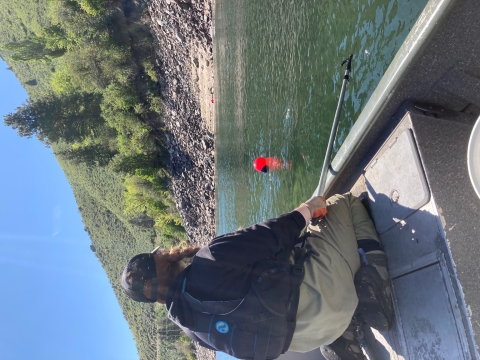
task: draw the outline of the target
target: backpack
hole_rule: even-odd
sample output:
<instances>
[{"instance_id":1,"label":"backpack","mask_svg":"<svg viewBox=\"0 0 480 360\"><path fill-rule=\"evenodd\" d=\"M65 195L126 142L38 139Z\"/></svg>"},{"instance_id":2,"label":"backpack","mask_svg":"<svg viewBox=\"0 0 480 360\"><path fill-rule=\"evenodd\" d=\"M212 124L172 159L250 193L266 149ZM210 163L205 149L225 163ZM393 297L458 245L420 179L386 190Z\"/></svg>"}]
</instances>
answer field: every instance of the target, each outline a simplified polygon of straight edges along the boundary
<instances>
[{"instance_id":1,"label":"backpack","mask_svg":"<svg viewBox=\"0 0 480 360\"><path fill-rule=\"evenodd\" d=\"M183 290L182 295L182 303L190 308L189 312L193 318L189 323L188 328L177 323L191 339L208 348L223 352L240 359L249 359L258 360L275 359L288 350L294 333L301 285L304 275L304 263L313 251L299 248L293 248L295 256L294 264L290 264L290 255L292 250L282 252L275 257L259 261L254 265L251 280L250 288L244 298L230 301L199 301Z\"/></svg>"}]
</instances>

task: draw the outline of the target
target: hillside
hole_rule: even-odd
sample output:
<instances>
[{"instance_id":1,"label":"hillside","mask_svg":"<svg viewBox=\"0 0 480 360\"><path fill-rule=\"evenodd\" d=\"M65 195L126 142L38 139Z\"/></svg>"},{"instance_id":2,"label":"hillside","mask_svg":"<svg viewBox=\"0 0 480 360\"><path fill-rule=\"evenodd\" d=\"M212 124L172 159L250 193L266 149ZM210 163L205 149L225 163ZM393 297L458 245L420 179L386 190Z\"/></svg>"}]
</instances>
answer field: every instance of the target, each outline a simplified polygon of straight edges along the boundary
<instances>
[{"instance_id":1,"label":"hillside","mask_svg":"<svg viewBox=\"0 0 480 360\"><path fill-rule=\"evenodd\" d=\"M5 44L11 42L25 40L28 36L40 31L41 28L49 26L50 22L47 13L48 9L46 1L35 2L23 0L18 0L14 2L2 0L0 10L0 44ZM55 61L49 64L36 62L22 63L9 61L8 56L6 51L0 49L0 56L8 63L9 67L15 74L18 79L28 92L30 97L34 99L39 98L50 90L50 76L55 70Z\"/></svg>"}]
</instances>

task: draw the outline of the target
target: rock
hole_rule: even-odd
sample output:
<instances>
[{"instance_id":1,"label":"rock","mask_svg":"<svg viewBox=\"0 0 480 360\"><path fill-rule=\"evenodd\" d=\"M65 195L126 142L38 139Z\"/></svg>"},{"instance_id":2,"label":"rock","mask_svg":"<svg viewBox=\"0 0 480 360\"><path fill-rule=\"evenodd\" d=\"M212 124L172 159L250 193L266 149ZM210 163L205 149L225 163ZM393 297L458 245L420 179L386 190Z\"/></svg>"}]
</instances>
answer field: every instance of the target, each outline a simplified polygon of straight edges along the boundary
<instances>
[{"instance_id":1,"label":"rock","mask_svg":"<svg viewBox=\"0 0 480 360\"><path fill-rule=\"evenodd\" d=\"M176 34L176 37L178 41L183 42L185 41L185 38L180 32L179 30Z\"/></svg>"}]
</instances>

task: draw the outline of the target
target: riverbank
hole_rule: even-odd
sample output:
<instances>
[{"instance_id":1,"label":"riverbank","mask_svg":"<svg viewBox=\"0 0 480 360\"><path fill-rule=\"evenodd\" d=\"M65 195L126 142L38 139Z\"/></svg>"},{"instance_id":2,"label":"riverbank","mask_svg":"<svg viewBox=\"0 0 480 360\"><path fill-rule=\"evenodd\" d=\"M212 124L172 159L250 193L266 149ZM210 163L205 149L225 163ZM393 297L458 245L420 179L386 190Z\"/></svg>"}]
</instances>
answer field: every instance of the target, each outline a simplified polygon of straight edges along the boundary
<instances>
[{"instance_id":1,"label":"riverbank","mask_svg":"<svg viewBox=\"0 0 480 360\"><path fill-rule=\"evenodd\" d=\"M172 189L182 220L191 242L195 245L203 245L215 236L215 199L214 166L215 158L214 135L214 103L212 103L214 87L212 28L213 4L212 0L155 0L148 4L152 22L152 29L156 36L155 46L156 52L157 78L161 88L163 121L166 133L166 148L170 155L168 168L172 176Z\"/></svg>"},{"instance_id":2,"label":"riverbank","mask_svg":"<svg viewBox=\"0 0 480 360\"><path fill-rule=\"evenodd\" d=\"M214 135L215 131L214 94L213 23L212 24L214 2L210 0L155 0L149 3L149 10L152 21L151 27L155 34L156 61L158 81L161 87L163 121L166 133L166 148L170 155L168 168L172 176L171 188L180 214L191 243L198 246L204 245L215 236L215 154ZM196 345L196 355L198 360L215 360L215 352Z\"/></svg>"}]
</instances>

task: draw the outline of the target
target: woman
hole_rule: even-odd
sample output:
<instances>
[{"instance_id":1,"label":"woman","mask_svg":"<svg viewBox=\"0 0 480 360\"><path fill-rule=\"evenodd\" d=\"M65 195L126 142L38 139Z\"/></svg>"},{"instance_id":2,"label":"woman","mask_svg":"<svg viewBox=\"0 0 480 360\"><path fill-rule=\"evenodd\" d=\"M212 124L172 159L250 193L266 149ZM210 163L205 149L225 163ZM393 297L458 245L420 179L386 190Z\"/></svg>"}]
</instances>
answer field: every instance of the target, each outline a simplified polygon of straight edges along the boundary
<instances>
[{"instance_id":1,"label":"woman","mask_svg":"<svg viewBox=\"0 0 480 360\"><path fill-rule=\"evenodd\" d=\"M349 194L331 196L325 203L322 197L313 197L289 213L242 230L215 238L207 245L201 248L174 249L170 252L158 251L153 254L140 254L133 258L126 266L122 276L122 285L128 296L137 301L165 303L169 311L181 287L193 297L201 301L226 301L243 298L250 287L252 269L256 262L278 253L284 248L289 248L300 241L300 233L309 222L314 211L327 207L328 213L317 225L308 227L309 233L306 247L315 252L304 264L304 277L300 289L300 296L296 319L296 326L288 351L305 352L321 347L322 354L328 359L365 359L354 332L355 325L351 322L357 308L362 310L363 317L369 325L383 331L390 327L393 314L385 254L380 249L380 243L371 219L359 199ZM191 264L187 266L182 259L193 257ZM360 248L364 264L370 264L361 268ZM170 312L171 319L182 315Z\"/></svg>"}]
</instances>

